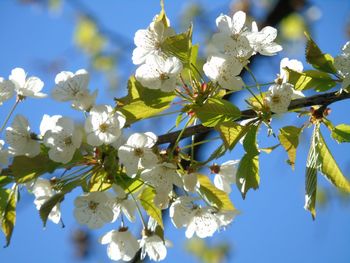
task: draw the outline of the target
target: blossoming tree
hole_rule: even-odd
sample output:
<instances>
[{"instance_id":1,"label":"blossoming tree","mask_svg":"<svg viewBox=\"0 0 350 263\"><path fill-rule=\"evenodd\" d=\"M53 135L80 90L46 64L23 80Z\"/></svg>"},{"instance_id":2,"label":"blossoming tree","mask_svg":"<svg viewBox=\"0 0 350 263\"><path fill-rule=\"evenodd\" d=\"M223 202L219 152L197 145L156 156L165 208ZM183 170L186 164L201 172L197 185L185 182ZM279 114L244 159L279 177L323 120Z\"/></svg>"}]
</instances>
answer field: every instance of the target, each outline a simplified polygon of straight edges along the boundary
<instances>
[{"instance_id":1,"label":"blossoming tree","mask_svg":"<svg viewBox=\"0 0 350 263\"><path fill-rule=\"evenodd\" d=\"M57 101L70 103L73 108L83 113L86 122L81 126L68 117L57 115L52 116L44 115L37 134L23 114L16 114L11 124L7 124L18 104L30 99L42 99L49 95L41 92L45 84L37 77L28 77L24 69L14 68L8 79L0 78L0 104L16 95L16 102L0 128L0 212L1 226L9 246L15 224L19 189L25 188L35 196L34 203L45 226L48 219L58 225L61 221L60 204L73 189L80 188L82 193L75 200L73 213L78 223L94 230L109 224L112 229L100 238L100 243L107 246L107 254L113 260L130 261L140 250L141 260L147 256L154 261L165 260L169 243L164 234L163 211L168 213L175 228L186 228L185 237L207 238L229 225L239 213L228 196L235 186L244 199L249 190L259 188L259 156L280 147L285 149L290 167L294 167L300 135L308 128L313 128L305 175L305 207L315 219L316 211L317 174L323 175L339 190L350 193L350 184L333 158L320 129L323 124L338 143L350 142L350 126L346 124L334 126L328 116L330 103L350 98L350 42L346 43L337 58L323 52L307 33L306 59L313 69L305 71L302 63L294 59L281 59L279 76L267 85L258 82L249 67L252 56L274 56L283 49L276 41L277 30L269 26L259 29L255 22L247 23L245 12L239 11L232 16L220 15L216 20L217 30L207 47L209 55L203 67L197 60L199 44L192 44L192 26L184 33L176 33L171 27L163 6L146 29L137 30L134 40L135 44L132 60L137 67L134 75L128 79L128 96L116 99L111 105L95 105L97 91L89 91L89 73L83 69L74 72L66 71L58 73L50 95ZM125 139L123 132L139 121L161 115L174 116L174 128L183 127L165 134L157 134L157 130L134 133ZM194 142L193 136L211 130L217 132L220 145L205 161L195 160L194 147L200 144L210 144L212 139ZM291 111L305 118L305 124L299 127L289 125L274 131L270 124L275 117ZM226 95L246 89L251 95L244 110L224 99ZM257 136L262 126L268 127L268 136L275 136L277 143L269 148L259 148ZM240 160L231 160L218 165L215 160L235 149L241 143L245 152ZM139 240L129 231L135 223L141 223L143 227ZM243 70L247 71L255 82L253 86L246 85L240 76ZM193 137L189 147L179 147L180 140ZM302 91L313 89L317 94L306 98ZM175 112L166 110L179 105L181 109ZM208 172L215 174L213 182L209 179Z\"/></svg>"}]
</instances>

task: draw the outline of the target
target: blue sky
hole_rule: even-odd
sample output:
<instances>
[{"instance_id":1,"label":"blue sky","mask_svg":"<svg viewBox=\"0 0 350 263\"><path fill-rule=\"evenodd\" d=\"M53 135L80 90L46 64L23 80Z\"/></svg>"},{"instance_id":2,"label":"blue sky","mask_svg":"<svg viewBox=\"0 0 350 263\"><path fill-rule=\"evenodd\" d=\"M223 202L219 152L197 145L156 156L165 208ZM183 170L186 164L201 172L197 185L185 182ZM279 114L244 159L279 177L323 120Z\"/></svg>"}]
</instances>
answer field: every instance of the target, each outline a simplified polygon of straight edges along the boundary
<instances>
[{"instance_id":1,"label":"blue sky","mask_svg":"<svg viewBox=\"0 0 350 263\"><path fill-rule=\"evenodd\" d=\"M261 154L261 183L259 191L250 191L244 202L235 187L231 198L241 214L227 230L216 234L209 242L214 244L223 240L228 241L233 248L232 262L240 263L253 262L325 262L349 263L350 255L350 204L343 203L337 198L331 200L325 208L319 208L316 221L312 221L310 215L303 209L304 199L304 174L307 151L308 133L302 138L304 143L298 151L296 168L294 173L285 162L287 157L281 148L269 155ZM0 57L0 76L7 77L13 67L23 67L32 75L40 76L44 80L46 93L54 86L55 73L44 74L37 62L43 60L49 61L61 56L73 47L72 36L75 22L75 13L67 3L61 15L54 15L42 9L18 4L17 1L0 1L0 38L1 42ZM7 249L0 248L0 262L48 262L53 263L74 262L70 239L73 230L79 227L72 215L72 204L77 191L67 197L62 205L66 229L50 223L44 231L37 212L32 202L33 198L24 193L18 209L18 218L12 242ZM131 42L136 30L147 27L153 16L159 12L159 1L119 1L108 0L104 1L83 1L94 13L105 27L120 34ZM344 27L345 23L349 22L350 4L348 0L318 0L313 2L319 7L323 15L312 27L313 36L323 50L335 56L347 40ZM62 114L81 118L80 114L70 109L68 104L57 103L50 99L25 101L18 109L18 113L24 113L34 127L38 127L43 114ZM168 250L167 262L196 262L194 257L184 252L183 247L186 239L182 230L176 230L169 224L166 236L174 243L174 247ZM284 53L274 58L262 60L254 68L259 81L272 80L279 70L279 59L290 54ZM338 145L332 141L328 143L345 174L350 172L349 157L349 145ZM105 248L97 243L97 237L117 226L110 225L102 230L94 232L92 240L95 244L92 257L86 262L109 262L105 252ZM113 103L111 94L104 89L106 82L99 74L92 74L90 87L99 89L98 103ZM350 108L347 101L332 106L330 119L336 124L350 122L346 113ZM211 17L213 28L216 15L227 12L228 1L218 1L202 0ZM74 71L87 66L86 58L80 53L72 52L76 55L69 57L65 70ZM188 1L166 1L166 10L171 20L176 21L182 8ZM281 127L289 122L299 125L307 119L297 119L291 113L286 120L276 120L273 124L275 128ZM123 71L131 73L136 69L131 63L131 50L125 50L126 56L130 58L125 64ZM223 161L242 156L242 150L236 150L219 160ZM273 139L261 136L259 143L264 146L275 144ZM0 108L0 116L4 116L14 101L10 101ZM332 186L319 176L321 185L333 193ZM146 131L151 125L136 125L137 131ZM159 134L171 125L163 120L164 127L155 132ZM303 49L292 56L303 60ZM326 130L323 137L329 138ZM240 107L244 107L244 103L238 103Z\"/></svg>"}]
</instances>

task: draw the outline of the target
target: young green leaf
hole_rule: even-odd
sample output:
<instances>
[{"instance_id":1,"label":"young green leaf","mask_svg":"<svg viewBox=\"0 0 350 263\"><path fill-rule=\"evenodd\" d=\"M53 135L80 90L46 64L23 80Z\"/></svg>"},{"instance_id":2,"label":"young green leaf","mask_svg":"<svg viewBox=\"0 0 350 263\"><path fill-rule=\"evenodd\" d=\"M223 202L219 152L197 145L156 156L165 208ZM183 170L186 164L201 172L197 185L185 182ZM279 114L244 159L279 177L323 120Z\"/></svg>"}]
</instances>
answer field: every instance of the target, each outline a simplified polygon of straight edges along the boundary
<instances>
[{"instance_id":1,"label":"young green leaf","mask_svg":"<svg viewBox=\"0 0 350 263\"><path fill-rule=\"evenodd\" d=\"M327 73L319 71L313 70L309 70L301 73L287 68L286 69L288 72L289 77L288 79L288 83L290 83L294 85L294 89L299 90L304 90L313 89L317 91L318 92L324 92L336 86L336 81L332 79L332 77Z\"/></svg>"},{"instance_id":2,"label":"young green leaf","mask_svg":"<svg viewBox=\"0 0 350 263\"><path fill-rule=\"evenodd\" d=\"M111 188L113 182L108 178L108 173L103 169L101 169L94 173L91 177L88 184L89 192L102 191L109 190L107 189Z\"/></svg>"},{"instance_id":3,"label":"young green leaf","mask_svg":"<svg viewBox=\"0 0 350 263\"><path fill-rule=\"evenodd\" d=\"M251 125L250 124L249 129L243 141L243 146L247 154L254 155L258 155L259 153L256 140L257 138L257 134L259 126L257 125Z\"/></svg>"},{"instance_id":4,"label":"young green leaf","mask_svg":"<svg viewBox=\"0 0 350 263\"><path fill-rule=\"evenodd\" d=\"M216 130L218 130L223 141L225 145L228 149L232 150L242 137L248 132L249 128L249 126L243 126L234 122L224 122L226 123L222 123L217 126L216 125Z\"/></svg>"},{"instance_id":5,"label":"young green leaf","mask_svg":"<svg viewBox=\"0 0 350 263\"><path fill-rule=\"evenodd\" d=\"M245 154L241 160L240 161L236 177L236 184L238 188L242 195L243 199L245 199L246 194L250 188L256 190L259 186L260 181L259 172L259 156L257 155Z\"/></svg>"},{"instance_id":6,"label":"young green leaf","mask_svg":"<svg viewBox=\"0 0 350 263\"><path fill-rule=\"evenodd\" d=\"M190 27L186 32L172 36L169 37L164 40L161 44L161 49L166 55L170 56L174 56L180 59L184 66L189 68L191 59L192 37L192 26L190 26Z\"/></svg>"},{"instance_id":7,"label":"young green leaf","mask_svg":"<svg viewBox=\"0 0 350 263\"><path fill-rule=\"evenodd\" d=\"M319 143L317 144L318 158L320 165L320 172L336 187L340 190L345 192L350 193L350 182L343 174L338 165L334 159L326 143L325 142L323 137L321 133L319 133Z\"/></svg>"},{"instance_id":8,"label":"young green leaf","mask_svg":"<svg viewBox=\"0 0 350 263\"><path fill-rule=\"evenodd\" d=\"M128 95L120 99L116 99L117 103L116 110L120 111L125 115L127 120L127 124L129 125L139 120L155 116L163 111L168 108L175 97L174 92L166 93L159 90L154 90L143 87L132 75L128 82Z\"/></svg>"},{"instance_id":9,"label":"young green leaf","mask_svg":"<svg viewBox=\"0 0 350 263\"><path fill-rule=\"evenodd\" d=\"M196 115L201 121L204 126L210 127L214 127L224 122L234 121L241 116L241 112L238 108L228 101L221 99L210 98L201 106L197 105L193 107L194 112L195 110Z\"/></svg>"},{"instance_id":10,"label":"young green leaf","mask_svg":"<svg viewBox=\"0 0 350 263\"><path fill-rule=\"evenodd\" d=\"M319 136L319 126L315 126L314 131L312 135L309 152L308 155L306 165L305 188L305 203L304 208L311 212L312 218L315 219L316 215L316 204L317 182L317 172L319 164L318 161L318 153L317 148Z\"/></svg>"},{"instance_id":11,"label":"young green leaf","mask_svg":"<svg viewBox=\"0 0 350 263\"><path fill-rule=\"evenodd\" d=\"M1 212L2 216L0 216L1 222L1 226L2 230L6 237L6 248L10 243L15 224L16 218L16 208L18 197L18 187L16 184L8 194L8 196L6 204Z\"/></svg>"},{"instance_id":12,"label":"young green leaf","mask_svg":"<svg viewBox=\"0 0 350 263\"><path fill-rule=\"evenodd\" d=\"M33 158L31 158L24 156L18 156L14 157L13 164L12 162L11 169L15 179L17 183L25 183L34 179L43 174L47 173L51 173L55 171L61 164L53 161L49 158L47 154L41 153Z\"/></svg>"},{"instance_id":13,"label":"young green leaf","mask_svg":"<svg viewBox=\"0 0 350 263\"><path fill-rule=\"evenodd\" d=\"M158 224L160 226L164 229L161 211L154 203L154 198L156 194L155 190L149 187L145 187L141 194L139 196L140 201L142 206L150 217L152 217Z\"/></svg>"},{"instance_id":14,"label":"young green leaf","mask_svg":"<svg viewBox=\"0 0 350 263\"><path fill-rule=\"evenodd\" d=\"M214 186L206 175L199 174L198 176L198 180L200 184L199 193L204 197L207 202L221 210L228 211L232 211L236 210L231 201L227 193L223 191L218 189Z\"/></svg>"},{"instance_id":15,"label":"young green leaf","mask_svg":"<svg viewBox=\"0 0 350 263\"><path fill-rule=\"evenodd\" d=\"M339 143L348 142L350 142L350 126L345 124L341 124L334 127L333 128L331 132L331 136Z\"/></svg>"},{"instance_id":16,"label":"young green leaf","mask_svg":"<svg viewBox=\"0 0 350 263\"><path fill-rule=\"evenodd\" d=\"M307 62L311 64L313 67L322 71L334 74L336 73L336 70L334 66L334 61L333 57L329 54L324 54L313 40L309 34L305 33L307 40L306 49L305 53Z\"/></svg>"},{"instance_id":17,"label":"young green leaf","mask_svg":"<svg viewBox=\"0 0 350 263\"><path fill-rule=\"evenodd\" d=\"M303 129L293 126L287 126L280 129L280 133L278 136L280 142L286 151L289 159L288 162L291 166L294 171L296 156L296 151L299 144L299 137L302 130Z\"/></svg>"},{"instance_id":18,"label":"young green leaf","mask_svg":"<svg viewBox=\"0 0 350 263\"><path fill-rule=\"evenodd\" d=\"M47 222L48 217L53 208L59 203L62 202L66 193L65 192L61 192L54 195L49 199L40 207L39 214L43 222L43 226L45 227Z\"/></svg>"}]
</instances>

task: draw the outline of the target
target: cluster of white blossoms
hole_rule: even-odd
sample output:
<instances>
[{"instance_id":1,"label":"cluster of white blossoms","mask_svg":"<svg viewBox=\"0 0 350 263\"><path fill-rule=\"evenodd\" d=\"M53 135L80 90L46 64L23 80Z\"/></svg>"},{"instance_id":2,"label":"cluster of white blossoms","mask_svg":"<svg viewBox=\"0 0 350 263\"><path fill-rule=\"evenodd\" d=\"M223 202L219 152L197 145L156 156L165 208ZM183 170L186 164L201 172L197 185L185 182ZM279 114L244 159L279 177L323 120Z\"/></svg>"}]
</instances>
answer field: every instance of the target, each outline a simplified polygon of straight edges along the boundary
<instances>
[{"instance_id":1,"label":"cluster of white blossoms","mask_svg":"<svg viewBox=\"0 0 350 263\"><path fill-rule=\"evenodd\" d=\"M158 21L158 16L156 16L147 29L138 30L135 34L134 40L136 47L133 52L132 60L135 65L139 65L135 74L135 78L145 87L152 89L158 89L165 92L169 92L174 91L176 87L177 79L183 68L181 61L176 56L167 56L162 50L162 44L166 38L175 35L175 31L170 27L168 19L165 23L163 20Z\"/></svg>"},{"instance_id":2,"label":"cluster of white blossoms","mask_svg":"<svg viewBox=\"0 0 350 263\"><path fill-rule=\"evenodd\" d=\"M288 83L288 73L287 69L289 69L298 72L303 72L303 64L299 61L295 59L289 60L289 58L283 58L280 63L280 73L275 81L275 84L271 85L268 90L265 97L265 102L272 112L279 114L287 112L291 101L293 99L304 97L303 93L294 89L294 85Z\"/></svg>"},{"instance_id":3,"label":"cluster of white blossoms","mask_svg":"<svg viewBox=\"0 0 350 263\"><path fill-rule=\"evenodd\" d=\"M202 120L194 109L200 108L220 88L237 91L245 86L239 75L252 56L256 54L273 56L283 48L274 42L278 33L275 28L267 26L260 30L254 21L248 27L245 12L239 11L232 16L220 15L216 20L218 31L211 39L208 58L203 67L204 73L215 85L205 83L190 74L192 92L183 82L190 92L184 98L184 108L179 117L185 116L190 119L177 139L165 150L158 149L159 139L153 132L127 132L126 127L131 124L126 108L96 104L97 91L91 92L89 88L89 74L84 68L74 72L64 71L57 74L50 97L61 102L70 102L72 107L84 113L85 121L80 123L62 115L43 116L38 133L31 127L27 118L19 114L10 119L13 109L0 130L0 136L6 126L5 141L0 139L0 171L13 172L9 164L11 160L39 157L39 161L46 160L51 168L44 171L33 171L20 178L35 198L34 203L43 218L42 209L49 207L48 219L57 224L61 221L60 203L65 195L79 186L84 192L74 200L74 216L78 223L92 229L99 229L113 223L113 229L100 238L100 243L107 246L107 254L111 260L131 261L139 251L142 259L148 256L151 260L160 261L166 257L169 241L165 239L162 221L162 210L168 209L170 218L175 228L186 228L185 237L209 237L232 223L237 213L229 198L233 184L237 182L240 160L230 160L220 165L215 164L210 167L213 177L213 183L200 172L216 155L204 163L196 160L181 148L178 143L187 125L191 125L196 118ZM133 52L132 61L137 67L135 77L138 82L137 88L142 87L171 93L176 89L181 72L188 66L166 49L170 37L176 36L166 17L156 16L147 29L137 30L134 40L136 47ZM261 112L286 113L292 99L305 96L289 82L288 70L303 72L303 65L300 61L283 58L280 64L280 73L265 94ZM42 98L47 95L41 92L44 84L38 77L28 77L22 68L14 68L8 80L0 77L0 105L17 94L16 105L28 97ZM350 83L350 41L343 47L343 53L335 59L335 65L346 89ZM59 178L44 179L38 176L53 170L65 170ZM138 218L143 227L138 237L126 224L135 222ZM248 128L259 125L252 119L240 122ZM13 123L6 128L9 118ZM191 163L184 166L182 160Z\"/></svg>"},{"instance_id":4,"label":"cluster of white blossoms","mask_svg":"<svg viewBox=\"0 0 350 263\"><path fill-rule=\"evenodd\" d=\"M261 31L258 30L256 22L253 21L250 29L246 24L246 13L239 11L234 14L232 18L226 15L220 15L216 20L218 32L213 35L209 48L209 56L207 61L203 67L204 72L209 79L222 87L222 88L234 91L241 90L244 85L243 81L239 75L244 67L249 63L249 58L257 53L267 56L271 56L282 50L282 47L274 42L277 36L277 31L275 28L268 26L264 27Z\"/></svg>"},{"instance_id":5,"label":"cluster of white blossoms","mask_svg":"<svg viewBox=\"0 0 350 263\"><path fill-rule=\"evenodd\" d=\"M334 61L334 65L340 75L343 79L342 85L342 89L344 89L344 90L348 88L350 84L350 41L349 41L343 46L342 51L342 53L338 56L336 57Z\"/></svg>"}]
</instances>

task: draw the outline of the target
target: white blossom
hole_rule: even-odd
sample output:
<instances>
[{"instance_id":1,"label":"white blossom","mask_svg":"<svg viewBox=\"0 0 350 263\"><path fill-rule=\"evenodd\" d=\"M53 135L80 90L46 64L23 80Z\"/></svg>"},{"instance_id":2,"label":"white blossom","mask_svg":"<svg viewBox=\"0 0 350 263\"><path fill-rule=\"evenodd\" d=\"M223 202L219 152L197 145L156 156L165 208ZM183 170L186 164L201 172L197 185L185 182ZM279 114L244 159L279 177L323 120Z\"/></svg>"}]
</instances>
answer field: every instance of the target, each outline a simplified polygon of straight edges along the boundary
<instances>
[{"instance_id":1,"label":"white blossom","mask_svg":"<svg viewBox=\"0 0 350 263\"><path fill-rule=\"evenodd\" d=\"M216 24L219 32L214 34L212 38L211 42L209 46L210 52L214 54L219 53L238 58L243 61L247 61L252 54L253 51L249 42L246 36L247 29L245 25L246 15L243 11L239 11L234 14L232 18L226 15L220 15L216 20Z\"/></svg>"},{"instance_id":2,"label":"white blossom","mask_svg":"<svg viewBox=\"0 0 350 263\"><path fill-rule=\"evenodd\" d=\"M87 141L90 145L95 146L99 146L103 144L110 144L114 142L119 138L121 134L121 130L124 126L126 121L125 117L119 111L115 112L111 106L107 105L99 105L95 106L90 110L89 115L85 123L85 129L87 136Z\"/></svg>"},{"instance_id":3,"label":"white blossom","mask_svg":"<svg viewBox=\"0 0 350 263\"><path fill-rule=\"evenodd\" d=\"M234 219L239 213L237 210L232 210L234 211L220 211L216 213L215 214L216 218L218 219L219 225L220 228L224 228L230 224L231 224Z\"/></svg>"},{"instance_id":4,"label":"white blossom","mask_svg":"<svg viewBox=\"0 0 350 263\"><path fill-rule=\"evenodd\" d=\"M343 78L342 89L346 89L350 84L350 41L348 41L343 47L342 49L343 53L336 57L335 56L334 65L338 72Z\"/></svg>"},{"instance_id":5,"label":"white blossom","mask_svg":"<svg viewBox=\"0 0 350 263\"><path fill-rule=\"evenodd\" d=\"M213 235L218 228L220 227L220 223L219 219L215 216L214 211L211 207L207 207L201 208L202 207L197 207L194 209L194 213L191 219L187 225L186 233L185 234L187 238L191 238L195 233L199 238L205 238Z\"/></svg>"},{"instance_id":6,"label":"white blossom","mask_svg":"<svg viewBox=\"0 0 350 263\"><path fill-rule=\"evenodd\" d=\"M136 70L135 77L143 86L152 89L159 89L165 92L169 92L173 91L176 87L177 77L181 73L182 69L182 63L178 58L174 57L165 58L158 56L152 56L147 59L145 64L143 64Z\"/></svg>"},{"instance_id":7,"label":"white blossom","mask_svg":"<svg viewBox=\"0 0 350 263\"><path fill-rule=\"evenodd\" d=\"M14 86L13 82L9 81L10 80L5 80L4 78L0 77L0 107L3 103L3 102L9 99L13 96L14 92Z\"/></svg>"},{"instance_id":8,"label":"white blossom","mask_svg":"<svg viewBox=\"0 0 350 263\"><path fill-rule=\"evenodd\" d=\"M56 121L55 126L46 131L43 140L45 145L50 148L48 154L50 159L56 162L67 163L72 160L73 156L76 151L80 146L82 141L82 132L76 127L74 123L71 119L60 116ZM53 123L58 115L52 117ZM46 119L44 119L44 122L47 122Z\"/></svg>"},{"instance_id":9,"label":"white blossom","mask_svg":"<svg viewBox=\"0 0 350 263\"><path fill-rule=\"evenodd\" d=\"M195 192L200 186L200 184L198 180L198 174L194 172L189 172L191 173L187 173L183 174L182 178L183 182L184 189L188 192Z\"/></svg>"},{"instance_id":10,"label":"white blossom","mask_svg":"<svg viewBox=\"0 0 350 263\"><path fill-rule=\"evenodd\" d=\"M157 154L153 153L152 148L155 144L157 140L157 136L151 132L144 133L135 133L130 136L125 144L121 146L118 150L118 156L121 163L125 166L127 175L131 177L135 177L139 169L152 168L158 161Z\"/></svg>"},{"instance_id":11,"label":"white blossom","mask_svg":"<svg viewBox=\"0 0 350 263\"><path fill-rule=\"evenodd\" d=\"M113 221L114 215L111 205L111 197L107 193L103 192L90 192L77 197L74 202L75 207L74 210L74 215L79 224L86 225L91 229L96 229L101 227L105 224Z\"/></svg>"},{"instance_id":12,"label":"white blossom","mask_svg":"<svg viewBox=\"0 0 350 263\"><path fill-rule=\"evenodd\" d=\"M57 121L63 116L59 115L56 115L50 116L46 114L44 114L42 120L40 124L39 131L40 129L40 134L43 138L46 133L46 132L50 130L54 130L55 129L57 125Z\"/></svg>"},{"instance_id":13,"label":"white blossom","mask_svg":"<svg viewBox=\"0 0 350 263\"><path fill-rule=\"evenodd\" d=\"M159 207L163 209L167 208L169 200L168 195L173 190L173 185L182 186L182 181L176 171L176 165L169 163L163 163L155 165L152 169L146 169L141 173L141 177L145 182L154 187L156 194L154 199L154 203Z\"/></svg>"},{"instance_id":14,"label":"white blossom","mask_svg":"<svg viewBox=\"0 0 350 263\"><path fill-rule=\"evenodd\" d=\"M282 83L281 85L275 84L271 86L270 86L265 98L266 103L270 108L271 111L278 114L287 112L288 111L288 107L291 101L293 93L293 85L288 83Z\"/></svg>"},{"instance_id":15,"label":"white blossom","mask_svg":"<svg viewBox=\"0 0 350 263\"><path fill-rule=\"evenodd\" d=\"M172 221L172 222L176 228L179 228L187 226L191 220L194 215L195 211L194 198L189 196L180 196L172 203L169 210L169 214Z\"/></svg>"},{"instance_id":16,"label":"white blossom","mask_svg":"<svg viewBox=\"0 0 350 263\"><path fill-rule=\"evenodd\" d=\"M126 229L121 229L115 230L110 231L104 235L99 240L101 244L108 244L107 253L108 257L112 260L119 261L117 260L129 261L133 258L139 249L139 243L135 237Z\"/></svg>"},{"instance_id":17,"label":"white blossom","mask_svg":"<svg viewBox=\"0 0 350 263\"><path fill-rule=\"evenodd\" d=\"M303 63L295 59L283 58L280 63L280 73L275 81L276 82L278 83L281 80L282 83L287 83L288 81L288 71L285 69L287 68L300 73L303 71ZM293 87L293 92L292 99L295 99L305 97L305 96L301 91L295 90Z\"/></svg>"},{"instance_id":18,"label":"white blossom","mask_svg":"<svg viewBox=\"0 0 350 263\"><path fill-rule=\"evenodd\" d=\"M141 260L142 260L148 255L151 260L156 261L160 261L164 259L165 259L167 253L166 244L159 236L155 234L148 235L150 236L145 235L139 242L140 242L141 252Z\"/></svg>"},{"instance_id":19,"label":"white blossom","mask_svg":"<svg viewBox=\"0 0 350 263\"><path fill-rule=\"evenodd\" d=\"M24 155L30 157L34 157L40 153L40 146L39 141L35 140L36 136L30 132L29 124L27 120L24 116L20 115L16 115L16 116L11 126L6 129L6 140L9 145L9 153L13 155Z\"/></svg>"},{"instance_id":20,"label":"white blossom","mask_svg":"<svg viewBox=\"0 0 350 263\"><path fill-rule=\"evenodd\" d=\"M214 180L214 185L219 189L226 192L226 193L230 193L231 191L231 184L237 183L236 182L236 175L239 163L239 160L231 160L222 164L218 173L215 175Z\"/></svg>"},{"instance_id":21,"label":"white blossom","mask_svg":"<svg viewBox=\"0 0 350 263\"><path fill-rule=\"evenodd\" d=\"M2 168L7 166L8 164L9 154L7 149L4 149L4 141L2 140L0 140L0 173L2 170Z\"/></svg>"},{"instance_id":22,"label":"white blossom","mask_svg":"<svg viewBox=\"0 0 350 263\"><path fill-rule=\"evenodd\" d=\"M89 73L84 69L80 69L74 73L67 71L63 71L56 75L55 81L56 85L52 91L52 96L55 100L60 101L72 101L72 106L77 109L86 111L90 110L92 106L94 106L97 94L97 91L91 94L88 89L89 79Z\"/></svg>"},{"instance_id":23,"label":"white blossom","mask_svg":"<svg viewBox=\"0 0 350 263\"><path fill-rule=\"evenodd\" d=\"M282 50L282 46L281 46L274 42L277 36L277 29L273 28L274 27L268 26L264 27L261 31L259 31L255 22L253 22L252 28L252 32L246 35L254 51L263 55L267 56L271 56L275 55Z\"/></svg>"},{"instance_id":24,"label":"white blossom","mask_svg":"<svg viewBox=\"0 0 350 263\"><path fill-rule=\"evenodd\" d=\"M40 210L41 206L52 197L56 193L53 189L50 181L46 179L41 178L37 178L29 189L34 195L35 197L34 203L36 206L37 210ZM53 223L57 224L59 223L61 218L60 205L58 202L53 208L49 214L48 219L52 221Z\"/></svg>"},{"instance_id":25,"label":"white blossom","mask_svg":"<svg viewBox=\"0 0 350 263\"><path fill-rule=\"evenodd\" d=\"M128 220L132 222L135 221L135 215L134 215L136 208L136 204L134 200L128 199L124 191L121 187L117 185L113 185L113 189L117 196L113 196L112 201L112 205L114 214L114 218L113 221L115 221L120 215L122 212L128 219Z\"/></svg>"},{"instance_id":26,"label":"white blossom","mask_svg":"<svg viewBox=\"0 0 350 263\"><path fill-rule=\"evenodd\" d=\"M40 92L45 84L37 77L31 77L27 78L26 75L25 71L21 68L16 68L11 71L11 75L9 76L9 80L12 81L15 87L15 91L16 91L18 95L25 97L42 98L48 96L45 94Z\"/></svg>"},{"instance_id":27,"label":"white blossom","mask_svg":"<svg viewBox=\"0 0 350 263\"><path fill-rule=\"evenodd\" d=\"M241 90L244 84L242 80L238 75L240 74L243 67L240 61L233 57L228 58L213 56L208 59L208 61L203 65L203 70L207 77L214 82L218 83L222 88L235 91Z\"/></svg>"},{"instance_id":28,"label":"white blossom","mask_svg":"<svg viewBox=\"0 0 350 263\"><path fill-rule=\"evenodd\" d=\"M132 58L133 64L138 65L144 63L148 57L153 56L164 56L163 52L161 51L161 47L162 43L167 37L175 35L175 31L170 27L165 26L162 21L153 21L147 29L143 29L139 30L135 33L134 42L136 46L133 52Z\"/></svg>"}]
</instances>

